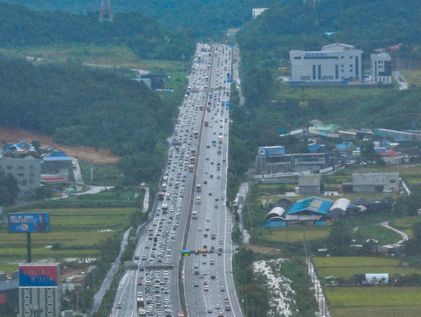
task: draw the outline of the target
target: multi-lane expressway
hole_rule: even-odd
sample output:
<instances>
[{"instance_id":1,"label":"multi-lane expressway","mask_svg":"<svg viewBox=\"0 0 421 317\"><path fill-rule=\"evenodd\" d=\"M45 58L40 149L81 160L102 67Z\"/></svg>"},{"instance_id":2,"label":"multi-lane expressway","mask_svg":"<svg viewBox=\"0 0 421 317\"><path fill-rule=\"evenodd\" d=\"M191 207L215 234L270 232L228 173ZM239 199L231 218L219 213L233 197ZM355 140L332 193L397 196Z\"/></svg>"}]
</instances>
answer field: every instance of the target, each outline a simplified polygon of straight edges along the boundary
<instances>
[{"instance_id":1,"label":"multi-lane expressway","mask_svg":"<svg viewBox=\"0 0 421 317\"><path fill-rule=\"evenodd\" d=\"M161 179L160 190L150 222L143 229L133 259L137 264L137 270L127 270L120 282L111 316L242 316L235 290L232 272L232 264L233 246L231 240L232 218L226 207L226 193L228 158L229 112L228 107L232 61L232 48L224 45L199 44L195 54L188 87L171 141L166 168ZM186 257L181 254L183 248L190 256Z\"/></svg>"}]
</instances>

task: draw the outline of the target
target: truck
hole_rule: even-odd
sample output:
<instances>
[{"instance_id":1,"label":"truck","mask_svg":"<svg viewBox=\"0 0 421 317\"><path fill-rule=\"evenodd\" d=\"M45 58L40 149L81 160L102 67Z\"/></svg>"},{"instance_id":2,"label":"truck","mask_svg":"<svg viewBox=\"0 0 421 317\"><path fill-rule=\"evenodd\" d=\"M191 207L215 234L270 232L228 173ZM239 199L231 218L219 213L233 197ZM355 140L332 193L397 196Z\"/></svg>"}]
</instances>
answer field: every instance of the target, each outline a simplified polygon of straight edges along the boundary
<instances>
[{"instance_id":1,"label":"truck","mask_svg":"<svg viewBox=\"0 0 421 317\"><path fill-rule=\"evenodd\" d=\"M165 215L168 211L168 204L167 203L163 203L162 206L162 210Z\"/></svg>"},{"instance_id":2,"label":"truck","mask_svg":"<svg viewBox=\"0 0 421 317\"><path fill-rule=\"evenodd\" d=\"M137 303L137 307L140 308L144 308L144 301L143 297L139 296L136 301Z\"/></svg>"}]
</instances>

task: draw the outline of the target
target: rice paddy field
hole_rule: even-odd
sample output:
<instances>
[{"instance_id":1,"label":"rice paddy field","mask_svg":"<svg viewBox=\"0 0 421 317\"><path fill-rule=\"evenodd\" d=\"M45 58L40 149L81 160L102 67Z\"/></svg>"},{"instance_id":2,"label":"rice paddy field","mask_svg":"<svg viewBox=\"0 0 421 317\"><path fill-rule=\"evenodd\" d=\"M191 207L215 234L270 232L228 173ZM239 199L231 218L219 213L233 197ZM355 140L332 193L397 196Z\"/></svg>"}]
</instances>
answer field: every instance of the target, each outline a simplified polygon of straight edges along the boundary
<instances>
[{"instance_id":1,"label":"rice paddy field","mask_svg":"<svg viewBox=\"0 0 421 317\"><path fill-rule=\"evenodd\" d=\"M413 317L420 316L421 308L421 288L411 287L332 287L325 289L331 312L333 316L338 317Z\"/></svg>"},{"instance_id":2,"label":"rice paddy field","mask_svg":"<svg viewBox=\"0 0 421 317\"><path fill-rule=\"evenodd\" d=\"M420 316L421 308L421 288L417 287L398 287L374 286L372 287L324 287L324 291L326 295L332 315L336 317L373 317L411 317ZM325 277L332 276L339 278L351 278L354 274L377 273L402 274L406 275L416 273L421 274L421 268L409 267L398 258L378 257L315 257L314 261L320 280L323 281Z\"/></svg>"},{"instance_id":3,"label":"rice paddy field","mask_svg":"<svg viewBox=\"0 0 421 317\"><path fill-rule=\"evenodd\" d=\"M99 245L107 239L112 237L118 232L127 226L131 215L135 212L135 208L68 208L60 209L42 210L50 212L51 226L51 232L32 234L32 253L33 261L44 259L53 259L64 262L71 263L88 263L96 258L99 253ZM0 271L4 271L10 273L16 270L18 263L26 260L26 234L8 234L6 225L0 226ZM30 210L36 212L41 210Z\"/></svg>"},{"instance_id":4,"label":"rice paddy field","mask_svg":"<svg viewBox=\"0 0 421 317\"><path fill-rule=\"evenodd\" d=\"M410 267L406 265L406 263L397 258L389 257L363 257L365 256L357 257L351 256L347 257L314 257L314 263L317 269L319 278L322 279L329 276L334 276L338 278L343 278L347 279L352 277L354 274L377 273L388 273L391 275L395 275L399 274L404 275L415 274L413 273L421 274L421 268L417 267Z\"/></svg>"}]
</instances>

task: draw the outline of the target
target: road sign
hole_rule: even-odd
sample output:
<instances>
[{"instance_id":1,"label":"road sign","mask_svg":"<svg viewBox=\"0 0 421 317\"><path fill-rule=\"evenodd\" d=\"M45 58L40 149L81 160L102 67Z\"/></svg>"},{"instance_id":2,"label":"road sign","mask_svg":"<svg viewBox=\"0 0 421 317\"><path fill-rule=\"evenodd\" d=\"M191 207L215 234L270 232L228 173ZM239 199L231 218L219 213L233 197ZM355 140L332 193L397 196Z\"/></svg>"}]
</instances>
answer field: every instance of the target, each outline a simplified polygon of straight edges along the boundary
<instances>
[{"instance_id":1,"label":"road sign","mask_svg":"<svg viewBox=\"0 0 421 317\"><path fill-rule=\"evenodd\" d=\"M8 213L8 233L45 233L50 232L50 220L48 212L44 212L40 213Z\"/></svg>"}]
</instances>

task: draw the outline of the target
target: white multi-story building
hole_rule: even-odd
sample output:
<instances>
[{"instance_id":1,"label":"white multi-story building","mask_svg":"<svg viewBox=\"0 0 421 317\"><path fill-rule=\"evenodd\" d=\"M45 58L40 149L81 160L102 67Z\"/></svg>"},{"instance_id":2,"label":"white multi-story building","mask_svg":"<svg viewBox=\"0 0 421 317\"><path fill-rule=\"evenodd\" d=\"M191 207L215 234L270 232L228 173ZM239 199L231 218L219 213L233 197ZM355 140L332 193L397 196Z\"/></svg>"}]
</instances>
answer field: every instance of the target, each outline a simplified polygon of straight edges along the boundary
<instances>
[{"instance_id":1,"label":"white multi-story building","mask_svg":"<svg viewBox=\"0 0 421 317\"><path fill-rule=\"evenodd\" d=\"M3 170L6 175L13 176L17 181L18 186L21 192L25 194L31 192L40 187L40 171L41 169L40 164L40 160L28 155L23 158L16 158L4 157L0 158L0 170Z\"/></svg>"},{"instance_id":2,"label":"white multi-story building","mask_svg":"<svg viewBox=\"0 0 421 317\"><path fill-rule=\"evenodd\" d=\"M377 84L392 84L392 70L391 57L389 53L383 53L374 53L370 55L371 63L371 69L372 81Z\"/></svg>"},{"instance_id":3,"label":"white multi-story building","mask_svg":"<svg viewBox=\"0 0 421 317\"><path fill-rule=\"evenodd\" d=\"M357 49L352 45L339 43L323 46L321 51L312 51L294 50L290 51L291 75L291 81L323 83L330 83L352 81L362 81L363 76L362 63L362 50Z\"/></svg>"}]
</instances>

